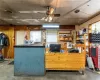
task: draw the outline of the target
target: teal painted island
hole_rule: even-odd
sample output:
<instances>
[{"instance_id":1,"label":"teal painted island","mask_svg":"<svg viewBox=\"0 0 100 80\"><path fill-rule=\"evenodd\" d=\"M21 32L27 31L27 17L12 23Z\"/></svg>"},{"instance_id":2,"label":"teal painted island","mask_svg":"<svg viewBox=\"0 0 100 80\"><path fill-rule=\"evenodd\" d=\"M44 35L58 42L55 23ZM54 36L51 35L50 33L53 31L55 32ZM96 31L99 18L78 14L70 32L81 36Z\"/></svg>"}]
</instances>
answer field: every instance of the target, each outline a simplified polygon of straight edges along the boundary
<instances>
[{"instance_id":1,"label":"teal painted island","mask_svg":"<svg viewBox=\"0 0 100 80\"><path fill-rule=\"evenodd\" d=\"M14 60L14 75L17 76L25 75L30 76L36 76L34 75L39 76L45 75L45 62L44 58L45 50L45 46L41 45L17 45L15 46L14 47L14 55L15 53Z\"/></svg>"}]
</instances>

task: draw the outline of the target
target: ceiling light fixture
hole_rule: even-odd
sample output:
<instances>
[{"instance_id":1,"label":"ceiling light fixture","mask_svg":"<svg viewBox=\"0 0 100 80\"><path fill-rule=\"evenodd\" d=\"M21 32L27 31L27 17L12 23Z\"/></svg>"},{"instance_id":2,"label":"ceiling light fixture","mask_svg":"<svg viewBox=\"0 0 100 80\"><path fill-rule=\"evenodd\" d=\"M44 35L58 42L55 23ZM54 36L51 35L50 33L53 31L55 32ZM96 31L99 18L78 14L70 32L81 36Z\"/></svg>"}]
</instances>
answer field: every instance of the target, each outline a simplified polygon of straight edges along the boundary
<instances>
[{"instance_id":1,"label":"ceiling light fixture","mask_svg":"<svg viewBox=\"0 0 100 80\"><path fill-rule=\"evenodd\" d=\"M53 19L53 17L51 16L49 16L49 21L50 23Z\"/></svg>"},{"instance_id":2,"label":"ceiling light fixture","mask_svg":"<svg viewBox=\"0 0 100 80\"><path fill-rule=\"evenodd\" d=\"M48 21L48 17L44 20L47 22Z\"/></svg>"},{"instance_id":3,"label":"ceiling light fixture","mask_svg":"<svg viewBox=\"0 0 100 80\"><path fill-rule=\"evenodd\" d=\"M49 15L45 20L47 22L51 22L53 19L53 17Z\"/></svg>"}]
</instances>

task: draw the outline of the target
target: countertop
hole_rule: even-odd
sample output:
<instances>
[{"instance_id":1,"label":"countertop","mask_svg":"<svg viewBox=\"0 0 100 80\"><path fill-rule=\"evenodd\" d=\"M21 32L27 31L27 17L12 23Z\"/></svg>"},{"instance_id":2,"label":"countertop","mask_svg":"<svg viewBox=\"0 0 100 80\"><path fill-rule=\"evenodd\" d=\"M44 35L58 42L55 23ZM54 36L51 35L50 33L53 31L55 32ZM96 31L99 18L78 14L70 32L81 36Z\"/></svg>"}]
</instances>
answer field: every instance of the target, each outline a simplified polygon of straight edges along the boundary
<instances>
[{"instance_id":1,"label":"countertop","mask_svg":"<svg viewBox=\"0 0 100 80\"><path fill-rule=\"evenodd\" d=\"M40 44L31 44L27 45L16 45L13 47L46 47L44 45Z\"/></svg>"}]
</instances>

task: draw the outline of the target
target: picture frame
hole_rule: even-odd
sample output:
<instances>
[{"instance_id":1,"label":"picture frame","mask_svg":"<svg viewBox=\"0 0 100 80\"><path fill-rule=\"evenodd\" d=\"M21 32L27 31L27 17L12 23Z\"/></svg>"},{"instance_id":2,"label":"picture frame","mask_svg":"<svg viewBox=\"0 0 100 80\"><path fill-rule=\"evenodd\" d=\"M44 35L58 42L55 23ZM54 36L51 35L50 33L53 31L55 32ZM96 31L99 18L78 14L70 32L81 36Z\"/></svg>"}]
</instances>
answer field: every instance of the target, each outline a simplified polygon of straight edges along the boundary
<instances>
[{"instance_id":1,"label":"picture frame","mask_svg":"<svg viewBox=\"0 0 100 80\"><path fill-rule=\"evenodd\" d=\"M67 42L67 48L72 48L72 42Z\"/></svg>"}]
</instances>

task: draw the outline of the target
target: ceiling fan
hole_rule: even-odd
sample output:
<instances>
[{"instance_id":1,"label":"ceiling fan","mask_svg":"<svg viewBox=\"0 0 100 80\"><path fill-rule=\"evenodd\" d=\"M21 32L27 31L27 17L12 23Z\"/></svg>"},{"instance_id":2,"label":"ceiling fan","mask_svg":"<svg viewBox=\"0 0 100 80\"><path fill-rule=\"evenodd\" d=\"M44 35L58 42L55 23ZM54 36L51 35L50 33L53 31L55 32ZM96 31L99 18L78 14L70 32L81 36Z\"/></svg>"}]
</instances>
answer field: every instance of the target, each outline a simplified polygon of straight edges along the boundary
<instances>
[{"instance_id":1,"label":"ceiling fan","mask_svg":"<svg viewBox=\"0 0 100 80\"><path fill-rule=\"evenodd\" d=\"M54 14L55 9L51 7L48 6L47 9L47 13L46 11L47 17L46 16L45 21L50 22L53 20L53 17L60 17L60 14Z\"/></svg>"},{"instance_id":2,"label":"ceiling fan","mask_svg":"<svg viewBox=\"0 0 100 80\"><path fill-rule=\"evenodd\" d=\"M19 11L19 13L33 13L46 14L46 16L41 19L37 19L38 21L42 21L51 22L53 19L53 17L60 17L60 14L54 14L55 9L49 6L45 7L48 9L45 11Z\"/></svg>"},{"instance_id":3,"label":"ceiling fan","mask_svg":"<svg viewBox=\"0 0 100 80\"><path fill-rule=\"evenodd\" d=\"M34 13L38 14L36 13L42 14L46 14L46 16L45 16L41 19L30 19L36 22L41 22L41 21L45 22L43 21L48 22L52 22L54 17L60 17L60 14L55 14L54 11L55 13L55 9L53 7L47 6L46 7L47 10L41 11L18 11L18 13L27 13L25 14L30 13ZM6 12L5 13L12 15L12 17L14 17L16 19L15 17L17 16L13 16L13 13L17 13L9 9L8 9L4 11ZM27 22L31 20L29 19L25 19L21 21L26 21Z\"/></svg>"},{"instance_id":4,"label":"ceiling fan","mask_svg":"<svg viewBox=\"0 0 100 80\"><path fill-rule=\"evenodd\" d=\"M49 15L53 15L55 17L60 17L60 14L54 14L55 9L51 7L48 6L47 9L47 13L45 14Z\"/></svg>"},{"instance_id":5,"label":"ceiling fan","mask_svg":"<svg viewBox=\"0 0 100 80\"><path fill-rule=\"evenodd\" d=\"M53 7L47 6L46 8L48 9L45 11L37 11L39 10L33 11L19 11L19 13L43 13L49 15L53 15L55 17L60 17L60 14L54 14L55 9Z\"/></svg>"}]
</instances>

